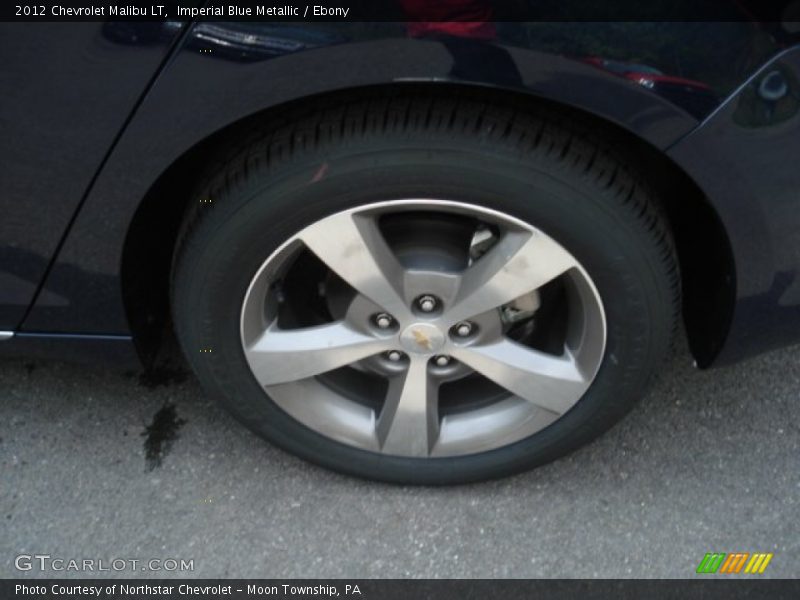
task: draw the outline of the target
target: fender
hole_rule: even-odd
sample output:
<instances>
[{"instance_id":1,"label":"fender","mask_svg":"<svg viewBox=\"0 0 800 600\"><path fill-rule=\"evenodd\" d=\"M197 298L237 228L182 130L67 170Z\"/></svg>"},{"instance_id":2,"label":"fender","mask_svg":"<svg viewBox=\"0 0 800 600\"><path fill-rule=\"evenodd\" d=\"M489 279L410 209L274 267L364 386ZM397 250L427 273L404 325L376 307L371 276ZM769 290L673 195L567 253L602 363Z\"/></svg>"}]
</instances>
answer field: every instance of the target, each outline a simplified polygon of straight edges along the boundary
<instances>
[{"instance_id":1,"label":"fender","mask_svg":"<svg viewBox=\"0 0 800 600\"><path fill-rule=\"evenodd\" d=\"M692 349L700 365L732 363L747 357L796 342L800 337L800 165L800 45L787 50L763 67L696 130L669 149L668 154L703 190L720 218L731 243L735 267L735 280L722 284L735 292L735 300L731 312L721 311L713 300L684 310L688 328L705 332Z\"/></svg>"},{"instance_id":2,"label":"fender","mask_svg":"<svg viewBox=\"0 0 800 600\"><path fill-rule=\"evenodd\" d=\"M120 276L126 236L143 199L167 169L212 136L246 119L287 104L327 93L370 86L445 83L512 91L575 108L618 126L662 152L695 129L702 118L640 84L579 59L566 57L580 51L543 52L537 39L520 39L517 31L501 35L491 44L475 40L411 39L399 24L379 37L342 24L339 38L315 42L319 45L275 54L234 52L201 40L204 24L195 24L188 32L121 135L93 186L21 330L25 331L130 335L133 329L126 313ZM725 93L745 79L741 60L729 62ZM298 29L297 25L287 26L287 31ZM158 200L170 204L170 196ZM223 37L226 31L211 31ZM223 30L228 24L214 24ZM743 64L752 64L753 56Z\"/></svg>"}]
</instances>

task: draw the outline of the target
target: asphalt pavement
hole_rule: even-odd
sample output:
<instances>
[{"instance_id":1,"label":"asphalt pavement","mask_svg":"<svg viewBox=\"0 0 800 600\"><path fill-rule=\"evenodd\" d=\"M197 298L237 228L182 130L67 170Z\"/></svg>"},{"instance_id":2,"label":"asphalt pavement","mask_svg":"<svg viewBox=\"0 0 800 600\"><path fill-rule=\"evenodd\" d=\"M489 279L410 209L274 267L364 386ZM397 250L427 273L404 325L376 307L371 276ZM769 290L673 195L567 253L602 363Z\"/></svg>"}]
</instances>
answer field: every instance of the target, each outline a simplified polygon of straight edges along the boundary
<instances>
[{"instance_id":1,"label":"asphalt pavement","mask_svg":"<svg viewBox=\"0 0 800 600\"><path fill-rule=\"evenodd\" d=\"M694 370L684 344L680 344L650 391L634 412L601 439L563 459L527 474L488 483L448 488L399 487L353 479L308 464L275 449L241 427L206 395L192 376L172 371L155 377L85 366L18 360L0 362L0 577L346 577L662 577L691 578L706 552L769 552L775 554L762 577L800 577L800 347L774 352L738 366L703 372ZM93 560L111 570L102 572L40 570L35 560L16 557L49 554L51 560ZM192 570L172 570L171 560L191 561ZM126 568L114 571L111 561L123 559Z\"/></svg>"}]
</instances>

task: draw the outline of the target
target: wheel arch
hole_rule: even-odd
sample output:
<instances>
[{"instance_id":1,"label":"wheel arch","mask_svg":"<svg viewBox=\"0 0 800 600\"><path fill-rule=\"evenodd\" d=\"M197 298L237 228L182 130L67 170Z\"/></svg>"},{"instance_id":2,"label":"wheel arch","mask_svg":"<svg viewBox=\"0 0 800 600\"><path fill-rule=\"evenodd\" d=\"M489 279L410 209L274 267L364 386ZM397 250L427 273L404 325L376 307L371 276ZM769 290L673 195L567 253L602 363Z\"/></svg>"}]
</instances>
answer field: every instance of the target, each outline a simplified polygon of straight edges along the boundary
<instances>
[{"instance_id":1,"label":"wheel arch","mask_svg":"<svg viewBox=\"0 0 800 600\"><path fill-rule=\"evenodd\" d=\"M170 335L169 318L169 281L173 250L186 212L192 199L193 188L186 185L186 180L212 168L220 159L220 150L258 125L273 121L290 110L320 108L335 105L337 99L356 95L395 94L400 91L407 92L477 95L499 102L517 101L535 111L539 105L560 112L566 119L578 119L593 126L637 171L656 191L675 237L682 277L684 320L691 349L700 367L710 364L725 338L735 303L735 266L729 240L717 214L700 189L683 170L659 149L634 133L603 117L534 95L470 84L404 82L344 89L315 95L268 108L240 119L202 139L171 163L149 188L134 213L122 246L121 285L125 312L140 355L148 363Z\"/></svg>"}]
</instances>

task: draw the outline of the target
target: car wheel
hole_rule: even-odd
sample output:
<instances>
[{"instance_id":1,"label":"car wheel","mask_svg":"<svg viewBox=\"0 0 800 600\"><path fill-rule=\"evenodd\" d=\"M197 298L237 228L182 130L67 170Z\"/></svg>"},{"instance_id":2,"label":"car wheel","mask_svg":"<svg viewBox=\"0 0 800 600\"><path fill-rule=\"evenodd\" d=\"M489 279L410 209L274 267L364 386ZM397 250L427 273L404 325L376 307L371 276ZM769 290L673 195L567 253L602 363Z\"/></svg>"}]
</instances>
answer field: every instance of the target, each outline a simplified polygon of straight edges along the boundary
<instances>
[{"instance_id":1,"label":"car wheel","mask_svg":"<svg viewBox=\"0 0 800 600\"><path fill-rule=\"evenodd\" d=\"M280 123L233 148L198 191L177 248L173 269L173 317L183 349L200 378L235 416L258 435L299 456L338 471L393 482L431 484L466 482L510 474L554 459L602 433L630 409L661 362L676 326L679 296L676 258L667 226L651 194L622 158L581 126L546 111L469 99L418 96L376 97L285 115Z\"/></svg>"}]
</instances>

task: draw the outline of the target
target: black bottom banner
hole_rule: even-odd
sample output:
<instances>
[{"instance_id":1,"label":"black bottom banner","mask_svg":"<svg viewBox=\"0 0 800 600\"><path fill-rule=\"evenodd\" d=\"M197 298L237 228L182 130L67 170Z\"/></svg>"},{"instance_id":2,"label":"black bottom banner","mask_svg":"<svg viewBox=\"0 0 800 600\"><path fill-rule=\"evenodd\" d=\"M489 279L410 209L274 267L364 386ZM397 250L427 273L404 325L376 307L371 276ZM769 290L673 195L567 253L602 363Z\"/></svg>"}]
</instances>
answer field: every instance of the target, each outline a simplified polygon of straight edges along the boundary
<instances>
[{"instance_id":1,"label":"black bottom banner","mask_svg":"<svg viewBox=\"0 0 800 600\"><path fill-rule=\"evenodd\" d=\"M256 600L272 599L345 598L357 600L415 600L449 598L462 600L507 599L565 600L622 599L707 599L734 600L738 598L768 598L775 600L800 598L800 580L712 579L703 578L695 580L365 580L266 580L132 580L90 579L36 580L30 579L0 580L0 598L7 600L20 598L68 600L90 598L105 600L227 599Z\"/></svg>"}]
</instances>

